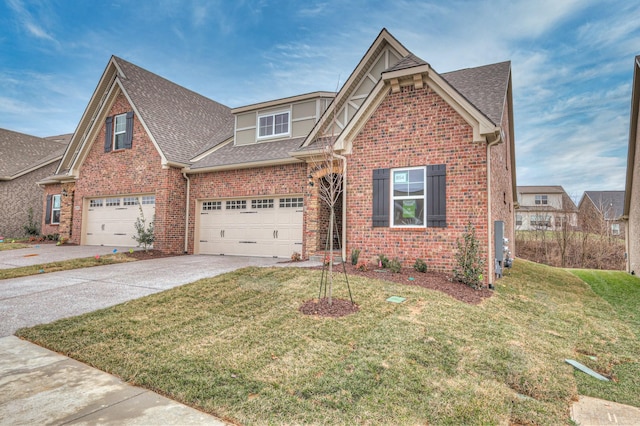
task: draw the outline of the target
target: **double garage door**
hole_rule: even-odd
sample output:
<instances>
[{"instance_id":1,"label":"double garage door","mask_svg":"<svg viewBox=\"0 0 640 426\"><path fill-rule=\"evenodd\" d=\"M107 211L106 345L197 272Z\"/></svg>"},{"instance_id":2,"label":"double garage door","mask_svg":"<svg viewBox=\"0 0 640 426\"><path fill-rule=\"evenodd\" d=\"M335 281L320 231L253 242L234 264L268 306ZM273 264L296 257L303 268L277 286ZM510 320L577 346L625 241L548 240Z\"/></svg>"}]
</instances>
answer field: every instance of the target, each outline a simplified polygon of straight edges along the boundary
<instances>
[{"instance_id":1,"label":"double garage door","mask_svg":"<svg viewBox=\"0 0 640 426\"><path fill-rule=\"evenodd\" d=\"M155 212L155 195L129 195L131 196L107 197L89 199L85 221L84 245L99 245L129 247L135 247L137 244L133 237L136 233L135 228L135 223L140 214L141 207L147 226L153 220Z\"/></svg>"},{"instance_id":2,"label":"double garage door","mask_svg":"<svg viewBox=\"0 0 640 426\"><path fill-rule=\"evenodd\" d=\"M303 203L303 197L277 197L273 198L237 199L202 201L198 203L199 224L197 238L197 253L204 254L235 255L290 258L293 252L302 253Z\"/></svg>"}]
</instances>

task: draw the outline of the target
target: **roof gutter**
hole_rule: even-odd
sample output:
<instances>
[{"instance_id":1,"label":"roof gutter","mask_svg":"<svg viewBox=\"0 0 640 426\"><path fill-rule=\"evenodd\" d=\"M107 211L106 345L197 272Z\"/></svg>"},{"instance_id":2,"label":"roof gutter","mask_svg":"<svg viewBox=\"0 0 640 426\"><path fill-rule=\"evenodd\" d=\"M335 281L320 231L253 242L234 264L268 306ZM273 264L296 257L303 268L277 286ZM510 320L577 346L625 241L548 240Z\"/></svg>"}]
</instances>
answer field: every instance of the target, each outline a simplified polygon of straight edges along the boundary
<instances>
[{"instance_id":1,"label":"roof gutter","mask_svg":"<svg viewBox=\"0 0 640 426\"><path fill-rule=\"evenodd\" d=\"M189 215L190 193L190 179L183 169L182 174L186 181L186 191L185 214L185 224L184 247L184 253L186 254L188 251L188 242L189 220Z\"/></svg>"}]
</instances>

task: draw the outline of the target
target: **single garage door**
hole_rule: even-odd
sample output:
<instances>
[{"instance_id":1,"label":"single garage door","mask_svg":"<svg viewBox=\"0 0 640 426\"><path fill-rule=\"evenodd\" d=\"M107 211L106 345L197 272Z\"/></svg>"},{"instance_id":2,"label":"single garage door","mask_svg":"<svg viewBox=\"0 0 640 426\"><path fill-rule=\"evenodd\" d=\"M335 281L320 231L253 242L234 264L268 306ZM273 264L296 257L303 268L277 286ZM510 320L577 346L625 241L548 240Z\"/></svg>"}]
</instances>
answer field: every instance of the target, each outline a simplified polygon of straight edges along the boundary
<instances>
[{"instance_id":1,"label":"single garage door","mask_svg":"<svg viewBox=\"0 0 640 426\"><path fill-rule=\"evenodd\" d=\"M199 245L199 254L216 254L290 258L293 252L302 253L303 197L277 197L275 198L238 199L208 201L200 201L199 206L199 231L197 240Z\"/></svg>"},{"instance_id":2,"label":"single garage door","mask_svg":"<svg viewBox=\"0 0 640 426\"><path fill-rule=\"evenodd\" d=\"M155 212L155 195L130 195L128 196L94 198L88 200L88 206L85 221L85 234L84 245L100 245L130 247L135 247L137 244L133 237L136 233L135 228L135 223L140 214L141 207L147 225L153 220Z\"/></svg>"}]
</instances>

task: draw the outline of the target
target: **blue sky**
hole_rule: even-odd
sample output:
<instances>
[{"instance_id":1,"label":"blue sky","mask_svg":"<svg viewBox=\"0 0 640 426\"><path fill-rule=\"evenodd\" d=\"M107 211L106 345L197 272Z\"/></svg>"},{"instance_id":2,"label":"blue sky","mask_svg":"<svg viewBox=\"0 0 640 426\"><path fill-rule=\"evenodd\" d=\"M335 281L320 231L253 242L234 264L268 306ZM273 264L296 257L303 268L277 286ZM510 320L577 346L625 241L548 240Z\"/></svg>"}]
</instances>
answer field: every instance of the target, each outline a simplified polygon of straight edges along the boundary
<instances>
[{"instance_id":1,"label":"blue sky","mask_svg":"<svg viewBox=\"0 0 640 426\"><path fill-rule=\"evenodd\" d=\"M338 83L342 84L384 26L406 47L441 73L511 59L513 74L517 175L518 185L562 185L572 197L579 198L585 190L624 190L633 58L640 53L640 2L619 1L559 0L419 1L309 0L304 2L259 0L217 1L161 0L157 1L3 0L0 4L0 127L42 137L73 132L112 54L231 107L239 106L319 90L334 91Z\"/></svg>"}]
</instances>

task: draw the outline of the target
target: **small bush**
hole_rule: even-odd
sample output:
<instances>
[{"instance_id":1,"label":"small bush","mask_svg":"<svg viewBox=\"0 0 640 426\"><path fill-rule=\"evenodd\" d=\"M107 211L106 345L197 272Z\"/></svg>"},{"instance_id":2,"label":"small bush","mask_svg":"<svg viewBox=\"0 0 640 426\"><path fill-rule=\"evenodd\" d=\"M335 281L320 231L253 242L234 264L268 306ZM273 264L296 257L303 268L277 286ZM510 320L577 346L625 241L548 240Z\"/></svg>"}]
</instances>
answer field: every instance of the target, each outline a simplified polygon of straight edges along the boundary
<instances>
[{"instance_id":1,"label":"small bush","mask_svg":"<svg viewBox=\"0 0 640 426\"><path fill-rule=\"evenodd\" d=\"M365 272L369 270L369 265L365 262L361 262L355 267L360 271Z\"/></svg>"},{"instance_id":2,"label":"small bush","mask_svg":"<svg viewBox=\"0 0 640 426\"><path fill-rule=\"evenodd\" d=\"M419 258L417 258L413 266L414 268L417 272L426 273L427 271L427 265L425 261Z\"/></svg>"},{"instance_id":3,"label":"small bush","mask_svg":"<svg viewBox=\"0 0 640 426\"><path fill-rule=\"evenodd\" d=\"M294 251L292 255L291 256L291 260L295 262L300 261L301 261L301 254L297 252Z\"/></svg>"},{"instance_id":4,"label":"small bush","mask_svg":"<svg viewBox=\"0 0 640 426\"><path fill-rule=\"evenodd\" d=\"M457 241L457 252L455 256L457 265L453 271L454 278L458 281L463 283L475 289L481 288L483 284L483 277L482 273L485 263L480 250L480 245L475 232L475 227L469 222L462 236Z\"/></svg>"},{"instance_id":5,"label":"small bush","mask_svg":"<svg viewBox=\"0 0 640 426\"><path fill-rule=\"evenodd\" d=\"M44 236L44 240L45 239L49 241L58 241L59 237L59 234L55 233L53 234L48 234Z\"/></svg>"},{"instance_id":6,"label":"small bush","mask_svg":"<svg viewBox=\"0 0 640 426\"><path fill-rule=\"evenodd\" d=\"M387 268L389 267L390 261L384 254L380 254L378 258L378 266L386 269Z\"/></svg>"},{"instance_id":7,"label":"small bush","mask_svg":"<svg viewBox=\"0 0 640 426\"><path fill-rule=\"evenodd\" d=\"M38 224L34 221L33 214L33 209L30 207L28 210L28 215L27 222L23 227L26 236L35 236L39 235L39 229Z\"/></svg>"},{"instance_id":8,"label":"small bush","mask_svg":"<svg viewBox=\"0 0 640 426\"><path fill-rule=\"evenodd\" d=\"M388 266L392 273L400 273L402 268L402 265L398 258L394 258L394 259L390 261Z\"/></svg>"},{"instance_id":9,"label":"small bush","mask_svg":"<svg viewBox=\"0 0 640 426\"><path fill-rule=\"evenodd\" d=\"M140 217L137 218L135 224L134 224L136 232L132 237L138 244L138 246L142 246L145 251L148 251L148 248L153 244L154 240L154 222L155 216L147 226L146 221L144 217L143 211L140 205Z\"/></svg>"},{"instance_id":10,"label":"small bush","mask_svg":"<svg viewBox=\"0 0 640 426\"><path fill-rule=\"evenodd\" d=\"M351 261L352 265L357 265L358 263L358 261L361 250L356 248L357 249L353 249L351 253Z\"/></svg>"}]
</instances>

